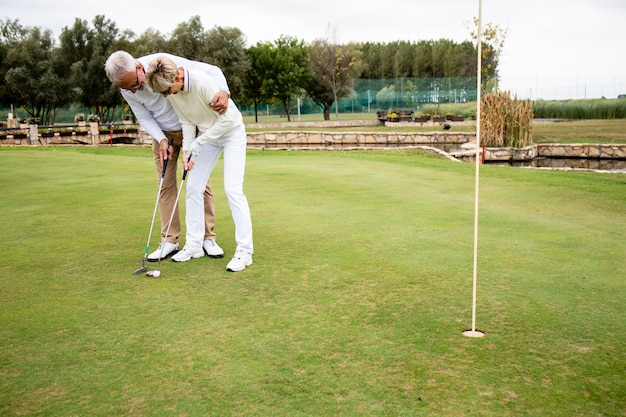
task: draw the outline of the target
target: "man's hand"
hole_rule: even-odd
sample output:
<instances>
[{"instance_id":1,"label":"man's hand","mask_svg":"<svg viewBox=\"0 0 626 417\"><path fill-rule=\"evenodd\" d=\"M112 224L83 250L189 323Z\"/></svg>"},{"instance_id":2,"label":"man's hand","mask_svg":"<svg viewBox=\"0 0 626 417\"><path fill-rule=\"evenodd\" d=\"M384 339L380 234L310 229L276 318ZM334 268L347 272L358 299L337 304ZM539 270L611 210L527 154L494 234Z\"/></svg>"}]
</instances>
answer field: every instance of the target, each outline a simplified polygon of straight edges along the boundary
<instances>
[{"instance_id":1,"label":"man's hand","mask_svg":"<svg viewBox=\"0 0 626 417\"><path fill-rule=\"evenodd\" d=\"M210 104L210 107L220 115L224 114L228 108L229 96L227 92L223 91L219 91L214 95L213 99Z\"/></svg>"},{"instance_id":2,"label":"man's hand","mask_svg":"<svg viewBox=\"0 0 626 417\"><path fill-rule=\"evenodd\" d=\"M173 151L173 149L168 139L164 138L165 139L160 140L159 144L160 150L161 163L163 164L164 159L171 160L171 155Z\"/></svg>"}]
</instances>

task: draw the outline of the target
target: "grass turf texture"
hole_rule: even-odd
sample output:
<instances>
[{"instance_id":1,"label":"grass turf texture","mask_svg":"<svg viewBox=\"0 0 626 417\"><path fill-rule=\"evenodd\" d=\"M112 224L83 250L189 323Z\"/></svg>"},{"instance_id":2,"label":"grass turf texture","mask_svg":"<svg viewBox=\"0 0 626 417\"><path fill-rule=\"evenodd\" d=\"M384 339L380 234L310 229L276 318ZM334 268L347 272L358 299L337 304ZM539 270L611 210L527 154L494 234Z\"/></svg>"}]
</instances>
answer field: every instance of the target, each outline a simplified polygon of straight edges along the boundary
<instances>
[{"instance_id":1,"label":"grass turf texture","mask_svg":"<svg viewBox=\"0 0 626 417\"><path fill-rule=\"evenodd\" d=\"M413 152L249 152L245 188L252 210L256 249L253 265L240 273L228 273L224 268L234 250L233 227L222 186L222 165L218 165L212 179L216 199L218 240L227 253L223 260L204 258L180 264L162 261L160 279L131 275L141 264L158 183L148 148L0 148L0 204L4 251L0 269L0 409L1 415L180 416L623 416L626 412L625 295L626 175L545 171L493 166L481 166L477 327L487 334L479 340L461 335L471 324L474 194L474 165L456 163Z\"/></svg>"}]
</instances>

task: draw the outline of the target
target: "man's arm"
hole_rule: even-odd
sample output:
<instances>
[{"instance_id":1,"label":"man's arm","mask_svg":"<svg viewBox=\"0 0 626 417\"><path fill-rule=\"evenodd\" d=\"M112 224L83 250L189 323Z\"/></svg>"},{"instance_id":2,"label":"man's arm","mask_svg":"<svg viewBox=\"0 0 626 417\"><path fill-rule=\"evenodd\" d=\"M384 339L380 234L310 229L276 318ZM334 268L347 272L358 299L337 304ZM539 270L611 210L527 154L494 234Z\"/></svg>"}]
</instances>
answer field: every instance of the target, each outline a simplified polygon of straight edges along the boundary
<instances>
[{"instance_id":1,"label":"man's arm","mask_svg":"<svg viewBox=\"0 0 626 417\"><path fill-rule=\"evenodd\" d=\"M210 104L212 109L216 111L220 115L225 113L229 105L230 91L225 77L222 70L217 66L197 61L190 60L185 58L169 54L163 54L171 59L180 67L202 71L209 75L217 84L218 90Z\"/></svg>"},{"instance_id":2,"label":"man's arm","mask_svg":"<svg viewBox=\"0 0 626 417\"><path fill-rule=\"evenodd\" d=\"M165 159L171 159L171 153L168 152L169 148L168 141L165 135L159 125L154 118L152 112L145 107L137 98L136 93L121 91L122 95L131 108L135 116L143 129L151 136L159 142L160 148L160 152L162 161Z\"/></svg>"},{"instance_id":3,"label":"man's arm","mask_svg":"<svg viewBox=\"0 0 626 417\"><path fill-rule=\"evenodd\" d=\"M230 97L230 91L225 77L221 69L217 66L197 61L190 60L182 57L164 53L158 55L165 55L174 61L177 66L201 71L207 73L217 84L220 91L225 91Z\"/></svg>"}]
</instances>

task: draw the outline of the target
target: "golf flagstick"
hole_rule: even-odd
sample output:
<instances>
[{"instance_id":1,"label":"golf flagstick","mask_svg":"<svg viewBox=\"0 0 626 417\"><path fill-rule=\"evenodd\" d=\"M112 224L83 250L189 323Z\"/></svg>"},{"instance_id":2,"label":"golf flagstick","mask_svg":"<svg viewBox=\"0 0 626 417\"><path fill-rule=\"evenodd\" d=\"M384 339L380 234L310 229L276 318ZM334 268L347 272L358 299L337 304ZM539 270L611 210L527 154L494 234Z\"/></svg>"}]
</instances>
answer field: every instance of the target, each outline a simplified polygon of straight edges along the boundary
<instances>
[{"instance_id":1,"label":"golf flagstick","mask_svg":"<svg viewBox=\"0 0 626 417\"><path fill-rule=\"evenodd\" d=\"M478 231L478 211L480 174L479 163L481 136L480 137L481 129L481 111L482 67L482 0L479 1L477 48L478 52L477 73L477 117L475 171L475 195L474 238L473 267L472 315L472 324L471 329L468 329L463 332L463 336L479 338L484 336L484 332L476 329L476 309L477 287Z\"/></svg>"},{"instance_id":2,"label":"golf flagstick","mask_svg":"<svg viewBox=\"0 0 626 417\"><path fill-rule=\"evenodd\" d=\"M171 225L177 206L179 199L188 171L188 170L184 168L180 184L170 218L168 222L168 226L163 241L168 237ZM153 271L147 271L146 275L154 277L160 277L160 264L163 254L163 250L165 245L161 245L161 252L158 259L157 269ZM191 155L188 159L188 163L191 159Z\"/></svg>"},{"instance_id":3,"label":"golf flagstick","mask_svg":"<svg viewBox=\"0 0 626 417\"><path fill-rule=\"evenodd\" d=\"M142 262L142 267L134 271L132 275L137 275L147 270L148 268L145 264L149 251L149 247L157 210L160 197L168 160L166 158L163 162L162 170L158 188L158 190L153 212L149 233ZM168 141L168 148L170 144L171 146L171 141Z\"/></svg>"}]
</instances>

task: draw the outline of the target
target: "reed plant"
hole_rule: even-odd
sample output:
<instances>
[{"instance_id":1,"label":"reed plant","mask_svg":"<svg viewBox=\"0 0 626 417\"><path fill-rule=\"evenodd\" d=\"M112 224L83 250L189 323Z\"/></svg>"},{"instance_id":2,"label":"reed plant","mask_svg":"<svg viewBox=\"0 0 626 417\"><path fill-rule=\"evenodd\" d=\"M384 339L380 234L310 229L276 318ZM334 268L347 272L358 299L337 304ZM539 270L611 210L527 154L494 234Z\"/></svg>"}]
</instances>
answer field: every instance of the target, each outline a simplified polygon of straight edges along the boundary
<instances>
[{"instance_id":1,"label":"reed plant","mask_svg":"<svg viewBox=\"0 0 626 417\"><path fill-rule=\"evenodd\" d=\"M532 106L534 114L536 118L549 118L578 120L593 119L621 119L626 118L626 99L603 99L568 100L560 101L547 101L543 100L535 101Z\"/></svg>"},{"instance_id":2,"label":"reed plant","mask_svg":"<svg viewBox=\"0 0 626 417\"><path fill-rule=\"evenodd\" d=\"M492 93L488 93L484 95L481 101L481 141L483 145L493 147L523 147L533 143L532 136L532 128L533 112L529 100L519 100L515 97L511 97L510 92L505 92L499 91Z\"/></svg>"}]
</instances>

